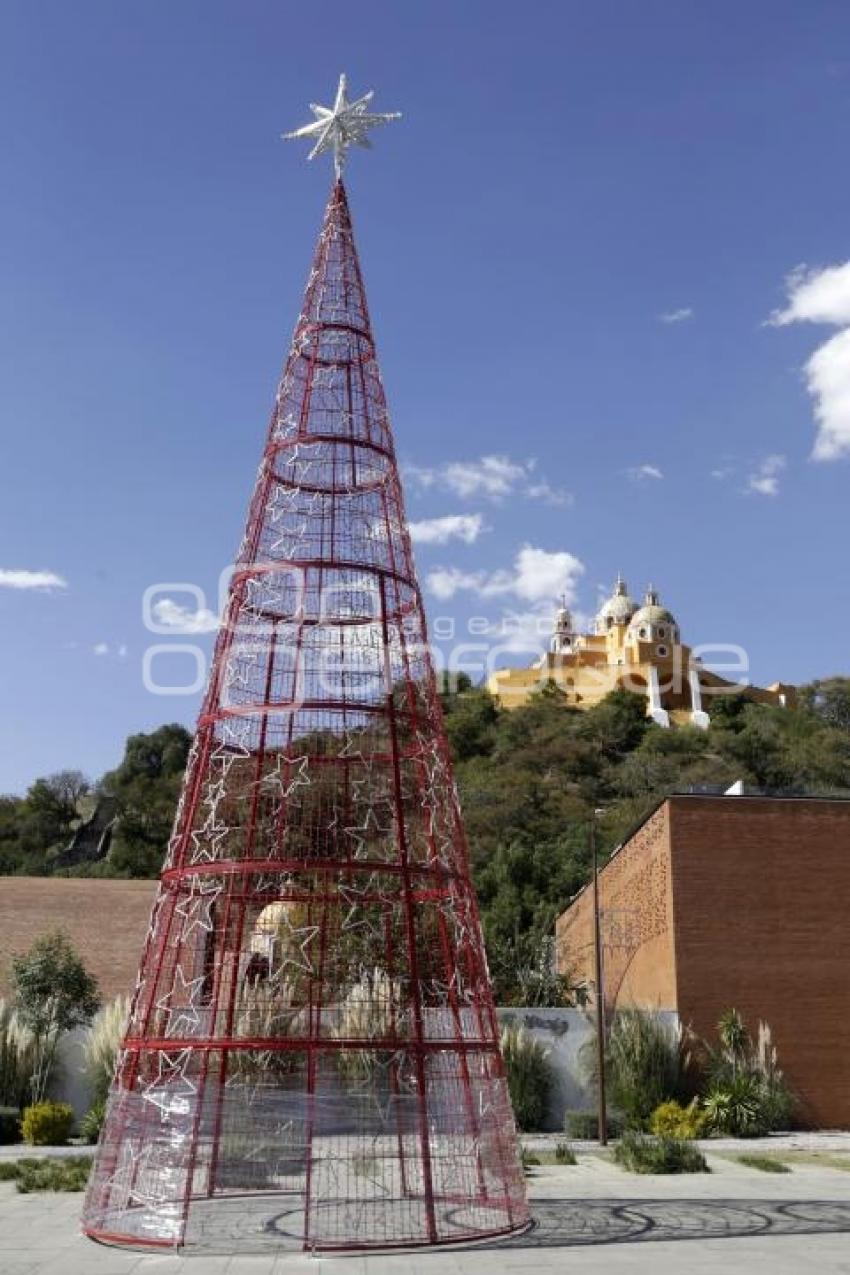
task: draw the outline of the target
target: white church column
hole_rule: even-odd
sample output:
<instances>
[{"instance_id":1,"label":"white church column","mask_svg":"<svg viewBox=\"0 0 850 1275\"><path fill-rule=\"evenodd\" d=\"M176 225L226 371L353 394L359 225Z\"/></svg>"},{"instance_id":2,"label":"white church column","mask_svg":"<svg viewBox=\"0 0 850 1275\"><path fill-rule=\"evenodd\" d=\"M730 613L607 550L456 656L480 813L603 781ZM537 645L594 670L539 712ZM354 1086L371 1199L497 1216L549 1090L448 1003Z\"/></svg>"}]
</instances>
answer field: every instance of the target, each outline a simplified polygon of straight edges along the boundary
<instances>
[{"instance_id":1,"label":"white church column","mask_svg":"<svg viewBox=\"0 0 850 1275\"><path fill-rule=\"evenodd\" d=\"M651 718L662 727L669 727L669 714L662 708L658 669L653 664L649 671L649 683L648 687L650 714Z\"/></svg>"},{"instance_id":2,"label":"white church column","mask_svg":"<svg viewBox=\"0 0 850 1275\"><path fill-rule=\"evenodd\" d=\"M691 718L692 724L701 729L708 729L710 722L709 715L702 709L700 684L698 670L690 667L688 675L691 694L691 703L692 707Z\"/></svg>"}]
</instances>

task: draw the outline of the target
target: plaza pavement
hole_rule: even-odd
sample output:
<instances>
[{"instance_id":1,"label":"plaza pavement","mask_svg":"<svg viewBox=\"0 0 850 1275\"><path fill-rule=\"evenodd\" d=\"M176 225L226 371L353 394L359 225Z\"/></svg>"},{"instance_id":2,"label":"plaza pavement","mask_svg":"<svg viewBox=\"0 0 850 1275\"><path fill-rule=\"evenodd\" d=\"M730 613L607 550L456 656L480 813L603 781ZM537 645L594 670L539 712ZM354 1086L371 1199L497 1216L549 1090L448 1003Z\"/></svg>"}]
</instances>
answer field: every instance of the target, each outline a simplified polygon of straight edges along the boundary
<instances>
[{"instance_id":1,"label":"plaza pavement","mask_svg":"<svg viewBox=\"0 0 850 1275\"><path fill-rule=\"evenodd\" d=\"M710 1175L638 1176L626 1173L592 1151L580 1151L578 1166L535 1166L528 1187L537 1226L528 1235L486 1246L387 1255L317 1256L271 1252L235 1255L142 1255L97 1245L78 1234L81 1194L17 1194L13 1183L0 1182L0 1275L195 1275L505 1275L597 1272L696 1275L710 1272L782 1275L850 1275L850 1170L796 1163L789 1174L769 1174L726 1159L728 1154L761 1150L765 1144L713 1143L706 1146L712 1171ZM770 1139L769 1149L825 1153L850 1151L850 1135L797 1135L792 1139ZM2 1159L25 1153L19 1148L3 1148ZM526 1139L542 1149L544 1139Z\"/></svg>"}]
</instances>

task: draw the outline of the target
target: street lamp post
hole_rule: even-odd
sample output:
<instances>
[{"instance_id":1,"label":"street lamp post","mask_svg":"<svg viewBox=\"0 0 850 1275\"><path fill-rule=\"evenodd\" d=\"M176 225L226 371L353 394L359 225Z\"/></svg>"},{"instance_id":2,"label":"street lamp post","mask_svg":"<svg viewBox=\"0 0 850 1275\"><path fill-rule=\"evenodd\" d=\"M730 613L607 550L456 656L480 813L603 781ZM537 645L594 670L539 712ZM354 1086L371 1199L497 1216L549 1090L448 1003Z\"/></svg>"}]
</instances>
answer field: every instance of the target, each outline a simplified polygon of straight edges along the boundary
<instances>
[{"instance_id":1,"label":"street lamp post","mask_svg":"<svg viewBox=\"0 0 850 1275\"><path fill-rule=\"evenodd\" d=\"M594 934L596 1001L597 1068L598 1084L598 1134L600 1145L607 1145L606 1081L605 1066L605 1033L602 961L602 945L599 888L598 858L596 832L596 814L595 809L590 816L589 833L592 861L593 885L593 912Z\"/></svg>"}]
</instances>

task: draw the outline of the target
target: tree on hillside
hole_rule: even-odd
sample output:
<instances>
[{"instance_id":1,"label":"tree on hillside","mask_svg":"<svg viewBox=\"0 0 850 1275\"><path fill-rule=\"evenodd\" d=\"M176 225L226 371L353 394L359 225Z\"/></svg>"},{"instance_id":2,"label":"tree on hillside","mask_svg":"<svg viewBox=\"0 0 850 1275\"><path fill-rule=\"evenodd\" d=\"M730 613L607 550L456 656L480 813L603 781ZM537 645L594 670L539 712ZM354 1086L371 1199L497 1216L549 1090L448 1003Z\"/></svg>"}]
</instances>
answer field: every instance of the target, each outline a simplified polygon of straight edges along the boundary
<instances>
[{"instance_id":1,"label":"tree on hillside","mask_svg":"<svg viewBox=\"0 0 850 1275\"><path fill-rule=\"evenodd\" d=\"M640 744L644 737L653 727L646 715L646 702L644 696L624 689L618 689L609 693L596 705L583 715L583 726L587 735L597 741L607 759L624 755Z\"/></svg>"},{"instance_id":2,"label":"tree on hillside","mask_svg":"<svg viewBox=\"0 0 850 1275\"><path fill-rule=\"evenodd\" d=\"M28 790L19 810L18 821L18 838L22 854L33 870L41 872L49 870L51 857L57 853L68 839L80 816L79 802L90 790L90 783L79 770L65 770L35 781Z\"/></svg>"},{"instance_id":3,"label":"tree on hillside","mask_svg":"<svg viewBox=\"0 0 850 1275\"><path fill-rule=\"evenodd\" d=\"M485 755L492 750L496 736L497 706L491 695L485 690L469 688L458 696L446 718L446 731L453 757L458 761L474 756Z\"/></svg>"},{"instance_id":4,"label":"tree on hillside","mask_svg":"<svg viewBox=\"0 0 850 1275\"><path fill-rule=\"evenodd\" d=\"M0 875L11 875L19 873L22 865L22 853L20 841L21 820L24 803L22 798L10 795L0 796Z\"/></svg>"},{"instance_id":5,"label":"tree on hillside","mask_svg":"<svg viewBox=\"0 0 850 1275\"><path fill-rule=\"evenodd\" d=\"M834 677L829 679L817 680L799 689L800 704L828 725L841 731L850 732L850 677Z\"/></svg>"},{"instance_id":6,"label":"tree on hillside","mask_svg":"<svg viewBox=\"0 0 850 1275\"><path fill-rule=\"evenodd\" d=\"M103 777L101 788L116 801L117 818L108 857L110 869L117 874L132 877L148 877L158 875L164 859L191 742L191 735L183 726L171 723L149 734L136 734L128 738L123 761L116 769Z\"/></svg>"}]
</instances>

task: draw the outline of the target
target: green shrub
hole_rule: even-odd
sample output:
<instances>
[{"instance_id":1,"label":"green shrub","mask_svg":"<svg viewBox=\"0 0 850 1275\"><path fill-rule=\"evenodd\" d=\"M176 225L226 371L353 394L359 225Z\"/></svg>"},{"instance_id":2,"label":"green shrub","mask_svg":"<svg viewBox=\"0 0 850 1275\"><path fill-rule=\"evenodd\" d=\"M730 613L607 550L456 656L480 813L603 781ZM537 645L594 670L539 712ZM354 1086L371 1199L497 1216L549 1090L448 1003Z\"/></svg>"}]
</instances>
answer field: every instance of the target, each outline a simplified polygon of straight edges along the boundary
<instances>
[{"instance_id":1,"label":"green shrub","mask_svg":"<svg viewBox=\"0 0 850 1275\"><path fill-rule=\"evenodd\" d=\"M81 1137L89 1144L97 1143L105 1116L106 1104L105 1099L98 1099L89 1109L81 1120L79 1129Z\"/></svg>"},{"instance_id":2,"label":"green shrub","mask_svg":"<svg viewBox=\"0 0 850 1275\"><path fill-rule=\"evenodd\" d=\"M676 1098L682 1091L682 1063L679 1033L653 1011L625 1010L615 1014L607 1042L609 1090L612 1101L625 1115L627 1123L634 1127L644 1127L653 1112L663 1101Z\"/></svg>"},{"instance_id":3,"label":"green shrub","mask_svg":"<svg viewBox=\"0 0 850 1275\"><path fill-rule=\"evenodd\" d=\"M683 1139L693 1139L701 1137L705 1131L708 1123L708 1116L698 1105L698 1101L695 1097L686 1107L674 1100L660 1104L651 1115L649 1123L650 1132L655 1135Z\"/></svg>"},{"instance_id":4,"label":"green shrub","mask_svg":"<svg viewBox=\"0 0 850 1275\"><path fill-rule=\"evenodd\" d=\"M89 974L66 934L59 930L37 938L27 953L12 956L12 980L16 1003L16 1013L20 1021L32 1034L36 1042L37 1065L32 1074L31 1095L34 1104L44 1100L62 1034L89 1022L100 1004L96 980Z\"/></svg>"},{"instance_id":5,"label":"green shrub","mask_svg":"<svg viewBox=\"0 0 850 1275\"><path fill-rule=\"evenodd\" d=\"M529 1151L524 1147L520 1147L520 1157L521 1163L524 1173L528 1174L531 1168L541 1165L540 1157Z\"/></svg>"},{"instance_id":6,"label":"green shrub","mask_svg":"<svg viewBox=\"0 0 850 1275\"><path fill-rule=\"evenodd\" d=\"M21 1193L44 1191L80 1192L85 1189L91 1168L92 1161L90 1156L69 1156L71 1157L33 1159L18 1161L17 1191Z\"/></svg>"},{"instance_id":7,"label":"green shrub","mask_svg":"<svg viewBox=\"0 0 850 1275\"><path fill-rule=\"evenodd\" d=\"M770 1157L751 1154L737 1156L737 1162L748 1167L771 1173L791 1173L790 1167L779 1160Z\"/></svg>"},{"instance_id":8,"label":"green shrub","mask_svg":"<svg viewBox=\"0 0 850 1275\"><path fill-rule=\"evenodd\" d=\"M36 1191L81 1191L85 1188L92 1162L89 1156L72 1156L64 1158L52 1157L36 1158L32 1157L0 1162L0 1181L16 1181L18 1192L25 1193Z\"/></svg>"},{"instance_id":9,"label":"green shrub","mask_svg":"<svg viewBox=\"0 0 850 1275\"><path fill-rule=\"evenodd\" d=\"M31 1145L64 1145L67 1141L74 1123L74 1113L70 1104L48 1101L43 1101L27 1107L24 1111L21 1123L21 1127L24 1140Z\"/></svg>"},{"instance_id":10,"label":"green shrub","mask_svg":"<svg viewBox=\"0 0 850 1275\"><path fill-rule=\"evenodd\" d=\"M575 1153L570 1145L565 1142L559 1142L555 1145L554 1154L555 1162L560 1165L576 1165L577 1161Z\"/></svg>"},{"instance_id":11,"label":"green shrub","mask_svg":"<svg viewBox=\"0 0 850 1275\"><path fill-rule=\"evenodd\" d=\"M580 1141L593 1140L597 1139L599 1127L598 1114L595 1109L567 1109L565 1113L564 1122L565 1131L572 1139ZM606 1132L609 1139L615 1139L621 1136L625 1127L623 1118L619 1113L608 1111L606 1115Z\"/></svg>"},{"instance_id":12,"label":"green shrub","mask_svg":"<svg viewBox=\"0 0 850 1275\"><path fill-rule=\"evenodd\" d=\"M763 1106L761 1087L757 1078L744 1072L724 1083L714 1083L705 1096L704 1105L709 1127L713 1133L734 1137L761 1137L769 1131L767 1116Z\"/></svg>"},{"instance_id":13,"label":"green shrub","mask_svg":"<svg viewBox=\"0 0 850 1275\"><path fill-rule=\"evenodd\" d=\"M501 1047L510 1096L517 1125L521 1131L533 1131L541 1128L546 1113L552 1076L547 1049L521 1026L517 1027L504 1028L501 1034Z\"/></svg>"},{"instance_id":14,"label":"green shrub","mask_svg":"<svg viewBox=\"0 0 850 1275\"><path fill-rule=\"evenodd\" d=\"M653 1137L632 1130L626 1132L614 1149L614 1161L631 1172L646 1174L674 1174L704 1172L710 1172L704 1156L697 1147L687 1140L667 1137Z\"/></svg>"},{"instance_id":15,"label":"green shrub","mask_svg":"<svg viewBox=\"0 0 850 1275\"><path fill-rule=\"evenodd\" d=\"M21 1138L20 1123L20 1114L17 1108L11 1107L0 1107L0 1145L7 1145L19 1142Z\"/></svg>"},{"instance_id":16,"label":"green shrub","mask_svg":"<svg viewBox=\"0 0 850 1275\"><path fill-rule=\"evenodd\" d=\"M681 1032L667 1023L655 1010L625 1009L616 1013L607 1034L606 1045L606 1067L607 1091L613 1106L622 1112L628 1127L645 1129L654 1110L663 1102L681 1097L685 1087L685 1074L688 1060L683 1051ZM592 1081L597 1082L597 1049L595 1035L581 1050L586 1071Z\"/></svg>"}]
</instances>

